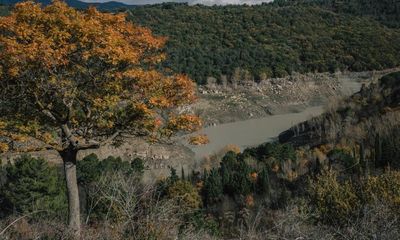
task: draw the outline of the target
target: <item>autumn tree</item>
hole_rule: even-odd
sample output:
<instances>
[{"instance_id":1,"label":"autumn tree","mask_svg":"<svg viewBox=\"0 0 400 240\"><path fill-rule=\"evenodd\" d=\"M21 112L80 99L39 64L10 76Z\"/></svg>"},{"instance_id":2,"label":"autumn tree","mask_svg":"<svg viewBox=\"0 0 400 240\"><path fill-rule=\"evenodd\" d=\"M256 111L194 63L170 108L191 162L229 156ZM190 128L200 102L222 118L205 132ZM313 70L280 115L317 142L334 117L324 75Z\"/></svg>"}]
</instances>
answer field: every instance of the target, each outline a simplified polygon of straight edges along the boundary
<instances>
[{"instance_id":1,"label":"autumn tree","mask_svg":"<svg viewBox=\"0 0 400 240\"><path fill-rule=\"evenodd\" d=\"M195 116L179 113L175 107L192 103L195 99L194 85L190 79L183 75L167 75L157 70L157 64L166 57L161 51L167 39L154 36L150 30L127 22L124 14L102 13L93 8L83 11L78 11L67 6L64 2L56 1L45 7L33 2L17 3L10 15L0 18L0 135L7 140L0 145L3 152L9 149L8 142L15 138L30 137L43 140L49 148L57 150L63 160L68 194L69 210L69 226L78 237L80 233L80 223L79 200L76 173L77 152L81 150L97 148L114 140L122 133L145 136L152 140L168 137L177 132L197 130L201 124L200 120Z\"/></svg>"}]
</instances>

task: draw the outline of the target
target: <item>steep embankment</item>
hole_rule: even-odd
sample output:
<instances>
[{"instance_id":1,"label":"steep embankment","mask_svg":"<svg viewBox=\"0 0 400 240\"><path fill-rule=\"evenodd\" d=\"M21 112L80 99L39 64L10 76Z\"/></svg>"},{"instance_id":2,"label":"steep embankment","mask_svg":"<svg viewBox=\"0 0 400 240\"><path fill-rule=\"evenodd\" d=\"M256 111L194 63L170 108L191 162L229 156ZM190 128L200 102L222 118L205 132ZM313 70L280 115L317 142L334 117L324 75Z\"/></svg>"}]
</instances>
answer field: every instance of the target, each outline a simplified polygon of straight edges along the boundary
<instances>
[{"instance_id":1,"label":"steep embankment","mask_svg":"<svg viewBox=\"0 0 400 240\"><path fill-rule=\"evenodd\" d=\"M201 116L204 121L206 126L215 125L251 119L263 118L272 115L276 115L300 112L306 108L312 106L320 106L325 105L333 98L339 98L350 95L360 90L361 84L375 81L384 75L391 72L400 70L398 68L383 71L365 72L354 72L320 73L298 74L282 78L272 78L264 80L258 83L255 82L247 84L228 84L224 85L210 84L199 87L199 101L191 107L192 111Z\"/></svg>"},{"instance_id":2,"label":"steep embankment","mask_svg":"<svg viewBox=\"0 0 400 240\"><path fill-rule=\"evenodd\" d=\"M279 139L281 143L290 143L296 146L316 146L324 144L336 144L342 141L352 142L362 148L373 148L378 147L385 141L390 145L397 143L396 137L400 129L400 71L383 76L379 81L363 87L360 91L349 98L332 105L330 109L323 115L297 125L280 134ZM388 146L393 148L400 147L400 146ZM397 155L392 158L400 158ZM374 151L370 151L372 155Z\"/></svg>"}]
</instances>

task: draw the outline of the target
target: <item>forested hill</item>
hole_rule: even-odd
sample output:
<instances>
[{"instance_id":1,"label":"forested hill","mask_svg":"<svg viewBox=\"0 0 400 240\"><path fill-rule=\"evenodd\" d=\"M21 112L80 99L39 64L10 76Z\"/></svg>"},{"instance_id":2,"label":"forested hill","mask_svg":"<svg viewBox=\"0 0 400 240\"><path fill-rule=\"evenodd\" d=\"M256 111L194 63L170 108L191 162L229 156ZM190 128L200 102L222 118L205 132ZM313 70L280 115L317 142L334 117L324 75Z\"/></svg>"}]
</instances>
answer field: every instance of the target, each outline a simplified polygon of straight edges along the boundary
<instances>
[{"instance_id":1,"label":"forested hill","mask_svg":"<svg viewBox=\"0 0 400 240\"><path fill-rule=\"evenodd\" d=\"M186 4L170 3L129 8L129 17L132 21L151 28L156 34L168 36L169 40L165 50L169 57L164 63L164 67L173 71L186 73L199 83L205 83L208 77L213 77L218 80L227 79L233 82L240 80L258 80L270 77L281 77L294 72L322 72L348 69L353 71L378 70L400 65L400 1L396 0L276 0L272 3L253 6L214 6L210 7L198 5L190 6ZM8 7L0 6L0 15L5 15L8 11ZM77 0L69 0L69 2L80 2ZM2 0L11 2L16 0ZM125 11L126 7L119 10Z\"/></svg>"},{"instance_id":2,"label":"forested hill","mask_svg":"<svg viewBox=\"0 0 400 240\"><path fill-rule=\"evenodd\" d=\"M246 79L284 76L293 72L334 71L338 69L347 69L355 71L382 69L400 65L400 30L393 28L389 28L378 21L366 16L359 16L342 11L335 11L329 7L329 1L320 0L319 4L301 1L275 1L275 3L252 6L216 6L210 7L198 5L192 6L185 4L163 4L139 7L130 10L130 18L135 22L149 27L157 34L168 36L169 40L166 50L169 56L165 66L175 71L187 73L199 83L204 83L209 76L219 79L223 75L227 75L228 79ZM362 4L363 0L356 1Z\"/></svg>"},{"instance_id":3,"label":"forested hill","mask_svg":"<svg viewBox=\"0 0 400 240\"><path fill-rule=\"evenodd\" d=\"M371 17L390 27L400 27L400 0L303 0L305 2L326 8L332 11L339 13L345 13L354 15ZM291 0L296 1L298 0Z\"/></svg>"},{"instance_id":4,"label":"forested hill","mask_svg":"<svg viewBox=\"0 0 400 240\"><path fill-rule=\"evenodd\" d=\"M10 7L6 6L0 4L0 16L3 16L8 14L9 12L9 8Z\"/></svg>"}]
</instances>

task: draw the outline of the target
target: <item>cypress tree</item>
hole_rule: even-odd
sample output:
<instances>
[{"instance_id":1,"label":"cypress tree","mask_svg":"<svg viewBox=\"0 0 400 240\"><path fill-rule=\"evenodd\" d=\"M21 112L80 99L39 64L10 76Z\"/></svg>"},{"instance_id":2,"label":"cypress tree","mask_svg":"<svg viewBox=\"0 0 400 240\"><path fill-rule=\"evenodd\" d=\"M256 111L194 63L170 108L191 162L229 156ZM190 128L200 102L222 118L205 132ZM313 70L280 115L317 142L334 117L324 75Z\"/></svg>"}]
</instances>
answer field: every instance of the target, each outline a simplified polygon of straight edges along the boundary
<instances>
[{"instance_id":1,"label":"cypress tree","mask_svg":"<svg viewBox=\"0 0 400 240\"><path fill-rule=\"evenodd\" d=\"M183 165L181 168L181 179L184 180L185 180L185 175Z\"/></svg>"},{"instance_id":2,"label":"cypress tree","mask_svg":"<svg viewBox=\"0 0 400 240\"><path fill-rule=\"evenodd\" d=\"M203 195L205 199L206 204L210 204L220 200L221 197L223 193L223 188L222 184L221 177L218 172L214 169L212 169L206 178L205 183L204 181Z\"/></svg>"}]
</instances>

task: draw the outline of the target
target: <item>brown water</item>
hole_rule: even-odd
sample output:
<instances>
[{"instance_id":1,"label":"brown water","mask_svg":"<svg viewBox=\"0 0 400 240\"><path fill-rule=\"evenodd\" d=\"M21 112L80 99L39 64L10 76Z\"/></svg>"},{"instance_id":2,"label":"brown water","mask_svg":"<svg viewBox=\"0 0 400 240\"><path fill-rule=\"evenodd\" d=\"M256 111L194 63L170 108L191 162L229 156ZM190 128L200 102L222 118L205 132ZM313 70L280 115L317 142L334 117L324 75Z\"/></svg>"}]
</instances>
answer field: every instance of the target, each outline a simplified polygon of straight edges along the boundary
<instances>
[{"instance_id":1,"label":"brown water","mask_svg":"<svg viewBox=\"0 0 400 240\"><path fill-rule=\"evenodd\" d=\"M320 106L309 107L297 113L289 113L264 117L259 119L253 119L214 126L205 128L197 133L206 134L210 140L210 144L199 146L189 146L195 154L197 159L200 159L204 157L217 152L229 144L233 144L241 148L242 150L247 147L258 145L262 143L274 140L280 133L288 129L292 126L296 124L307 120L314 116L320 115L323 111L324 106L321 101ZM348 78L341 79L343 92L344 95L350 95L358 91L361 87L361 83Z\"/></svg>"},{"instance_id":2,"label":"brown water","mask_svg":"<svg viewBox=\"0 0 400 240\"><path fill-rule=\"evenodd\" d=\"M210 140L210 144L199 146L189 146L195 153L197 158L201 158L214 153L221 149L227 145L232 144L239 146L242 150L247 147L256 145L273 140L277 136L283 131L284 131L296 124L306 120L314 116L320 115L323 111L323 106L319 106L315 107L310 107L299 113L292 113L270 116L258 119L254 119L218 125L213 127L209 127L199 131L199 133L206 134Z\"/></svg>"}]
</instances>

